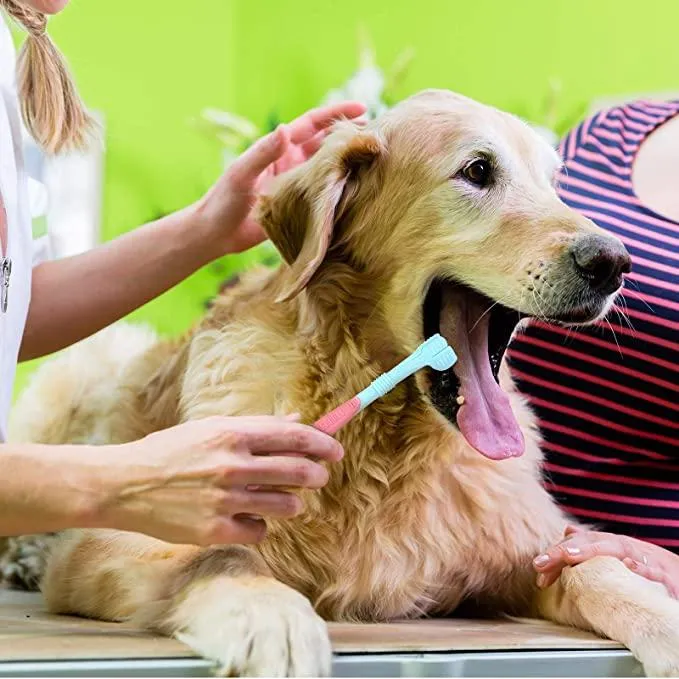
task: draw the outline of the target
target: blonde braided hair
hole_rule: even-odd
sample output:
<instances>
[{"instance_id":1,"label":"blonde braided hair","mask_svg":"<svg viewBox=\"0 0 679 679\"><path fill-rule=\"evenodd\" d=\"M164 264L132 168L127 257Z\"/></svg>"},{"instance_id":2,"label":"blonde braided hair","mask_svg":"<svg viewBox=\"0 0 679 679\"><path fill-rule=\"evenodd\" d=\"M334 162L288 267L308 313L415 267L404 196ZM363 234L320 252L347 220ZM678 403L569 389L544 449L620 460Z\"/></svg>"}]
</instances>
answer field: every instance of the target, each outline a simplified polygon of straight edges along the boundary
<instances>
[{"instance_id":1,"label":"blonde braided hair","mask_svg":"<svg viewBox=\"0 0 679 679\"><path fill-rule=\"evenodd\" d=\"M50 153L57 153L63 150L84 148L95 127L93 119L87 111L77 92L63 56L46 33L47 19L46 15L37 11L18 0L0 0L0 6L27 31L27 37L18 56L17 69L19 97L22 116L27 129L44 150Z\"/></svg>"}]
</instances>

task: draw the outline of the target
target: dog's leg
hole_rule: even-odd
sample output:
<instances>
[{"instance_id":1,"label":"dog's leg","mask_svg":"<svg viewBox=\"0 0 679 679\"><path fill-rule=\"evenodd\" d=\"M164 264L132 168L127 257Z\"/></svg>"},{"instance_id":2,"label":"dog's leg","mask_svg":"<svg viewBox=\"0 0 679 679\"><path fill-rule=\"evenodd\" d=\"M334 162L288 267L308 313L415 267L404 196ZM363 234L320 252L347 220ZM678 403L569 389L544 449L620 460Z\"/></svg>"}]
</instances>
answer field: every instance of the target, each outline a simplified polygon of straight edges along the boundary
<instances>
[{"instance_id":1,"label":"dog's leg","mask_svg":"<svg viewBox=\"0 0 679 679\"><path fill-rule=\"evenodd\" d=\"M669 596L663 586L646 580L627 569L619 560L609 557L597 557L574 567L565 569L556 583L538 595L538 611L540 615L553 621L591 630L627 646L643 665L647 676L679 676L679 602Z\"/></svg>"},{"instance_id":2,"label":"dog's leg","mask_svg":"<svg viewBox=\"0 0 679 679\"><path fill-rule=\"evenodd\" d=\"M12 588L33 591L38 590L45 568L51 546L55 539L54 534L38 534L0 539L0 586L6 585Z\"/></svg>"},{"instance_id":3,"label":"dog's leg","mask_svg":"<svg viewBox=\"0 0 679 679\"><path fill-rule=\"evenodd\" d=\"M240 546L204 548L171 545L136 534L107 531L74 531L64 536L55 546L44 578L43 591L50 611L120 621L130 619L147 629L175 636L203 656L216 662L220 673L226 676L328 676L331 668L331 649L326 626L305 597L273 578L260 555L253 549Z\"/></svg>"}]
</instances>

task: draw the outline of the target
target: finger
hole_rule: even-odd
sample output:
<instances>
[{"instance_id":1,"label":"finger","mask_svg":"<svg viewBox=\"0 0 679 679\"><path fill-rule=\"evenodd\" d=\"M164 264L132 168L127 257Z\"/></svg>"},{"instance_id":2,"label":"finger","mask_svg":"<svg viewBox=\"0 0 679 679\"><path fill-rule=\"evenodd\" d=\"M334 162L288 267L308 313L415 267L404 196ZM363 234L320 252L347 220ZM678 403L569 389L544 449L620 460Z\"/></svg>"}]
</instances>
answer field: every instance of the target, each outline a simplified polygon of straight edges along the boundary
<instances>
[{"instance_id":1,"label":"finger","mask_svg":"<svg viewBox=\"0 0 679 679\"><path fill-rule=\"evenodd\" d=\"M342 447L336 440L312 427L280 418L272 418L257 421L249 418L244 422L235 417L226 433L236 433L241 436L242 449L256 455L276 453L298 453L329 461L337 461L343 457Z\"/></svg>"},{"instance_id":2,"label":"finger","mask_svg":"<svg viewBox=\"0 0 679 679\"><path fill-rule=\"evenodd\" d=\"M537 557L534 561L535 568L540 571L544 571L556 569L560 570L567 566L578 564L595 554L590 554L591 546L572 538L570 538L547 550L544 554Z\"/></svg>"},{"instance_id":3,"label":"finger","mask_svg":"<svg viewBox=\"0 0 679 679\"><path fill-rule=\"evenodd\" d=\"M611 556L622 560L628 555L624 541L613 536L609 539L593 542L587 542L587 533L582 533L550 548L544 553L535 558L533 562L534 568L539 571L546 571L556 568L562 569L563 567L576 565L597 556Z\"/></svg>"},{"instance_id":4,"label":"finger","mask_svg":"<svg viewBox=\"0 0 679 679\"><path fill-rule=\"evenodd\" d=\"M292 143L301 144L309 140L322 130L328 127L341 118L353 119L365 113L366 107L360 102L342 102L324 107L313 109L293 121L289 124L290 136Z\"/></svg>"},{"instance_id":5,"label":"finger","mask_svg":"<svg viewBox=\"0 0 679 679\"><path fill-rule=\"evenodd\" d=\"M657 581L658 582L662 580L662 573L659 569L635 560L631 558L626 558L622 560L624 565L630 570L643 577L649 580Z\"/></svg>"},{"instance_id":6,"label":"finger","mask_svg":"<svg viewBox=\"0 0 679 679\"><path fill-rule=\"evenodd\" d=\"M323 487L329 479L328 471L321 465L305 458L281 456L249 457L241 467L229 470L222 482L228 486L259 486L318 489Z\"/></svg>"},{"instance_id":7,"label":"finger","mask_svg":"<svg viewBox=\"0 0 679 679\"><path fill-rule=\"evenodd\" d=\"M668 593L675 599L679 599L679 587L672 580L668 574L663 569L639 562L631 558L623 559L623 564L633 572L651 581L657 582L664 585Z\"/></svg>"},{"instance_id":8,"label":"finger","mask_svg":"<svg viewBox=\"0 0 679 679\"><path fill-rule=\"evenodd\" d=\"M294 422L300 422L301 420L301 415L298 413L292 413L287 415L283 418L287 421Z\"/></svg>"},{"instance_id":9,"label":"finger","mask_svg":"<svg viewBox=\"0 0 679 679\"><path fill-rule=\"evenodd\" d=\"M270 165L278 160L284 153L290 142L290 134L286 126L280 124L275 131L259 139L233 163L229 170L231 181L238 186L247 187L254 185L261 173L265 171Z\"/></svg>"},{"instance_id":10,"label":"finger","mask_svg":"<svg viewBox=\"0 0 679 679\"><path fill-rule=\"evenodd\" d=\"M568 537L574 534L580 533L586 530L582 527L572 524L568 524L564 531L564 536Z\"/></svg>"},{"instance_id":11,"label":"finger","mask_svg":"<svg viewBox=\"0 0 679 679\"><path fill-rule=\"evenodd\" d=\"M302 144L301 148L305 158L309 158L319 150L324 140L329 135L329 130L326 129L319 132L306 142Z\"/></svg>"},{"instance_id":12,"label":"finger","mask_svg":"<svg viewBox=\"0 0 679 679\"><path fill-rule=\"evenodd\" d=\"M217 520L208 532L205 540L200 542L205 545L222 544L256 544L262 541L266 535L267 526L264 520L246 517L224 517Z\"/></svg>"},{"instance_id":13,"label":"finger","mask_svg":"<svg viewBox=\"0 0 679 679\"><path fill-rule=\"evenodd\" d=\"M536 571L541 572L549 572L555 569L559 571L567 565L568 565L560 548L565 543L560 543L555 545L533 559L533 566Z\"/></svg>"},{"instance_id":14,"label":"finger","mask_svg":"<svg viewBox=\"0 0 679 679\"><path fill-rule=\"evenodd\" d=\"M661 583L667 586L669 584L666 573L660 568L637 561L631 558L623 558L623 563L628 569L645 578L652 581Z\"/></svg>"},{"instance_id":15,"label":"finger","mask_svg":"<svg viewBox=\"0 0 679 679\"><path fill-rule=\"evenodd\" d=\"M243 489L233 489L226 492L223 501L222 506L223 512L230 515L241 514L256 515L261 517L284 518L291 518L300 514L304 508L302 500L295 494L278 490L274 491L263 491L249 492Z\"/></svg>"}]
</instances>

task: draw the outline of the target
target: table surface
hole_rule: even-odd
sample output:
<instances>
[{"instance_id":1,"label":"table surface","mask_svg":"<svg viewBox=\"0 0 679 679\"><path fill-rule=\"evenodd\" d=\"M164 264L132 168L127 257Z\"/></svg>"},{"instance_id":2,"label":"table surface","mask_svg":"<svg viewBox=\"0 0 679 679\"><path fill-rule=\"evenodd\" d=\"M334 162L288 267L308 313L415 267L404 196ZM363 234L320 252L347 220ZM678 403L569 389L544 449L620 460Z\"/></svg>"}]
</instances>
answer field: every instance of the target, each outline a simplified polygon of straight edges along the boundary
<instances>
[{"instance_id":1,"label":"table surface","mask_svg":"<svg viewBox=\"0 0 679 679\"><path fill-rule=\"evenodd\" d=\"M581 631L541 621L533 621L438 619L378 624L329 624L334 651L339 654L374 653L471 652L495 651L608 650L621 648L618 644ZM122 623L107 623L71 617L50 615L45 611L40 595L0 590L0 662L23 661L110 659L189 658L195 656L191 650L176 640L147 634Z\"/></svg>"}]
</instances>

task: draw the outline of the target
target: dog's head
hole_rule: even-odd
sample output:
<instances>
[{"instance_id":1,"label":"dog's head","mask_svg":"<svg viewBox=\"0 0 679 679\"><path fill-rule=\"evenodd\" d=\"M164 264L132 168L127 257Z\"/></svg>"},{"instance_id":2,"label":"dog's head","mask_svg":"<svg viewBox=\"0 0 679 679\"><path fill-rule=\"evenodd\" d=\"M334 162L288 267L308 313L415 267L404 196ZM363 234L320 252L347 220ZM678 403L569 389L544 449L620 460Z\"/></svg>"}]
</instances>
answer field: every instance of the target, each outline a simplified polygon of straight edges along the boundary
<instances>
[{"instance_id":1,"label":"dog's head","mask_svg":"<svg viewBox=\"0 0 679 679\"><path fill-rule=\"evenodd\" d=\"M292 298L304 290L313 298L314 284L331 261L342 260L367 279L380 280L386 293L374 302L405 354L437 331L443 334L456 351L459 360L449 372L430 373L427 386L431 402L482 454L495 459L523 453L524 441L505 394L498 385L498 370L511 335L522 316L532 316L567 324L591 322L607 313L631 263L623 244L562 203L554 190L561 163L557 153L532 129L515 117L446 91L426 91L401 103L378 121L362 128L349 123L339 125L311 161L282 178L274 192L261 203L261 221L288 265L280 298Z\"/></svg>"}]
</instances>

